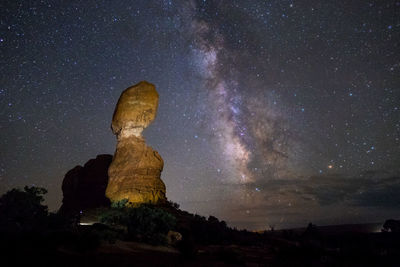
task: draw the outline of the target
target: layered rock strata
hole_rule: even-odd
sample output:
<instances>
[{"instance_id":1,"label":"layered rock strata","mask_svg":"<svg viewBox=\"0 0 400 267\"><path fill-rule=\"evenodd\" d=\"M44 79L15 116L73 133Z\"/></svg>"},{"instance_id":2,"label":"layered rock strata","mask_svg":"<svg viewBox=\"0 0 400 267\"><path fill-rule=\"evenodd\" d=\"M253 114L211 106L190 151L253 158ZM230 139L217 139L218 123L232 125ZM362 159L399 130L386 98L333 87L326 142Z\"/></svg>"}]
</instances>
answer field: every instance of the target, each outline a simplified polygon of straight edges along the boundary
<instances>
[{"instance_id":1,"label":"layered rock strata","mask_svg":"<svg viewBox=\"0 0 400 267\"><path fill-rule=\"evenodd\" d=\"M160 178L163 167L163 161L158 152L147 146L141 132L155 119L157 111L159 97L154 85L145 81L143 81L135 85L126 89L121 95L119 99L113 116L111 128L113 132L117 137L117 147L111 164L108 170L109 179L106 191L106 196L113 202L125 199L133 203L154 203L163 202L167 199L165 195L166 191L165 185Z\"/></svg>"}]
</instances>

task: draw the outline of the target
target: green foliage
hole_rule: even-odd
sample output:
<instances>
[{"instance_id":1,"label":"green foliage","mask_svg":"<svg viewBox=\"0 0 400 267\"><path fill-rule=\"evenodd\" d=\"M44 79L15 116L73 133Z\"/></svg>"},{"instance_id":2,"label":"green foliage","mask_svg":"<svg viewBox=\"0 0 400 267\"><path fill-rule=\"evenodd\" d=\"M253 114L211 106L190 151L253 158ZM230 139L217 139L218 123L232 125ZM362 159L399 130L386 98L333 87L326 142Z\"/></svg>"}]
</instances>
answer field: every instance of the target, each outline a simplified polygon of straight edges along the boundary
<instances>
[{"instance_id":1,"label":"green foliage","mask_svg":"<svg viewBox=\"0 0 400 267\"><path fill-rule=\"evenodd\" d=\"M31 187L25 186L23 191L19 189L12 189L0 197L0 231L12 232L36 230L44 227L48 212L48 207L41 204L44 200L43 195L47 193L46 189L38 187Z\"/></svg>"},{"instance_id":2,"label":"green foliage","mask_svg":"<svg viewBox=\"0 0 400 267\"><path fill-rule=\"evenodd\" d=\"M122 235L121 231L117 230L114 229L104 224L98 223L96 223L92 225L91 230L93 233L97 235L97 236L100 240L109 241L107 242L111 244L115 243L115 241L121 237L122 237Z\"/></svg>"},{"instance_id":3,"label":"green foliage","mask_svg":"<svg viewBox=\"0 0 400 267\"><path fill-rule=\"evenodd\" d=\"M174 216L163 210L154 206L146 205L141 205L137 207L132 207L124 205L119 205L122 203L117 203L114 207L103 212L100 216L100 222L113 226L121 226L126 227L128 239L138 239L138 240L154 244L164 244L166 241L166 234L176 225L176 220Z\"/></svg>"},{"instance_id":4,"label":"green foliage","mask_svg":"<svg viewBox=\"0 0 400 267\"><path fill-rule=\"evenodd\" d=\"M129 200L127 199L122 199L122 200L114 202L111 203L111 208L117 209L121 209L126 207L128 204Z\"/></svg>"},{"instance_id":5,"label":"green foliage","mask_svg":"<svg viewBox=\"0 0 400 267\"><path fill-rule=\"evenodd\" d=\"M123 226L127 224L127 218L128 214L126 213L124 209L110 208L112 209L104 209L99 215L99 221L102 223L113 226L119 225Z\"/></svg>"},{"instance_id":6,"label":"green foliage","mask_svg":"<svg viewBox=\"0 0 400 267\"><path fill-rule=\"evenodd\" d=\"M128 210L128 223L127 221L128 233L131 235L138 236L142 236L143 240L151 242L154 241L157 243L165 243L165 236L168 232L174 226L176 222L175 217L161 209L159 209L149 206L143 205L136 208L132 208Z\"/></svg>"}]
</instances>

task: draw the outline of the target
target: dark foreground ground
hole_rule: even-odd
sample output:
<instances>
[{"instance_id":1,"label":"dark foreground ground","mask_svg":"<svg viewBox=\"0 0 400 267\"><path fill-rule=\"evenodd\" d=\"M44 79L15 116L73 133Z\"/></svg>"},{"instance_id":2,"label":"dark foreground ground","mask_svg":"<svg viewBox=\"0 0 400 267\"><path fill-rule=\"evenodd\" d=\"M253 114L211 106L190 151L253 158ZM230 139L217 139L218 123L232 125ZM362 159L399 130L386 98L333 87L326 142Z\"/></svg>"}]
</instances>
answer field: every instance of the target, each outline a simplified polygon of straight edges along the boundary
<instances>
[{"instance_id":1,"label":"dark foreground ground","mask_svg":"<svg viewBox=\"0 0 400 267\"><path fill-rule=\"evenodd\" d=\"M396 233L384 233L380 232L372 233L357 230L361 227L338 226L327 228L317 228L276 231L260 233L241 231L242 241L234 244L205 245L197 244L183 244L175 246L154 246L142 243L117 240L107 241L94 238L91 227L86 226L76 230L79 234L56 232L39 235L31 234L14 237L2 237L1 256L0 266L131 266L400 266L400 235Z\"/></svg>"}]
</instances>

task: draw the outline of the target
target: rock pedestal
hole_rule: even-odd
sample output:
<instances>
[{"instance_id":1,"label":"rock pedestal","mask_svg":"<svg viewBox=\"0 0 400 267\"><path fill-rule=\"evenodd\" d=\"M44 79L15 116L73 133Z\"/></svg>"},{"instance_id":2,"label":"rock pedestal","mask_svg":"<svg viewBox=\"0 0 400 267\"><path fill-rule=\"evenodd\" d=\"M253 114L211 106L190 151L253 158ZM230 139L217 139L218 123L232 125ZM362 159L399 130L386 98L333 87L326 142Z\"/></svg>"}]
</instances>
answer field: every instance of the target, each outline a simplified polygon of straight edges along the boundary
<instances>
[{"instance_id":1,"label":"rock pedestal","mask_svg":"<svg viewBox=\"0 0 400 267\"><path fill-rule=\"evenodd\" d=\"M111 164L108 170L109 179L106 191L106 196L113 202L125 199L135 204L140 203L154 203L163 202L167 199L165 195L166 191L165 185L160 178L163 167L163 161L158 152L147 146L141 132L155 119L157 110L159 97L154 85L143 81L125 90L121 95L119 99L114 113L111 127L113 132L117 137L117 147Z\"/></svg>"}]
</instances>

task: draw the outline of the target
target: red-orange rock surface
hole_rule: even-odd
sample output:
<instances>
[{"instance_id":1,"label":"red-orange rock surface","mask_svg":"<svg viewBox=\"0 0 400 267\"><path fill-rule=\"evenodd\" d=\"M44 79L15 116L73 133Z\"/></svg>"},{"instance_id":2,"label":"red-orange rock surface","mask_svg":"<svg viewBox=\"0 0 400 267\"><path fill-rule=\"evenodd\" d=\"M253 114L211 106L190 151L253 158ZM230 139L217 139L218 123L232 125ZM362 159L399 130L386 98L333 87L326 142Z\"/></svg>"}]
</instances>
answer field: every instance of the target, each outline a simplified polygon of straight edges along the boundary
<instances>
[{"instance_id":1,"label":"red-orange rock surface","mask_svg":"<svg viewBox=\"0 0 400 267\"><path fill-rule=\"evenodd\" d=\"M163 168L163 161L158 152L147 146L141 134L144 128L148 126L154 119L156 115L159 97L154 85L144 81L125 90L120 97L115 110L112 122L112 127L113 133L117 135L117 147L111 164L108 170L109 179L106 191L106 196L113 202L126 199L133 203L151 203L164 202L166 199L165 195L166 191L165 185L160 178L161 172Z\"/></svg>"}]
</instances>

